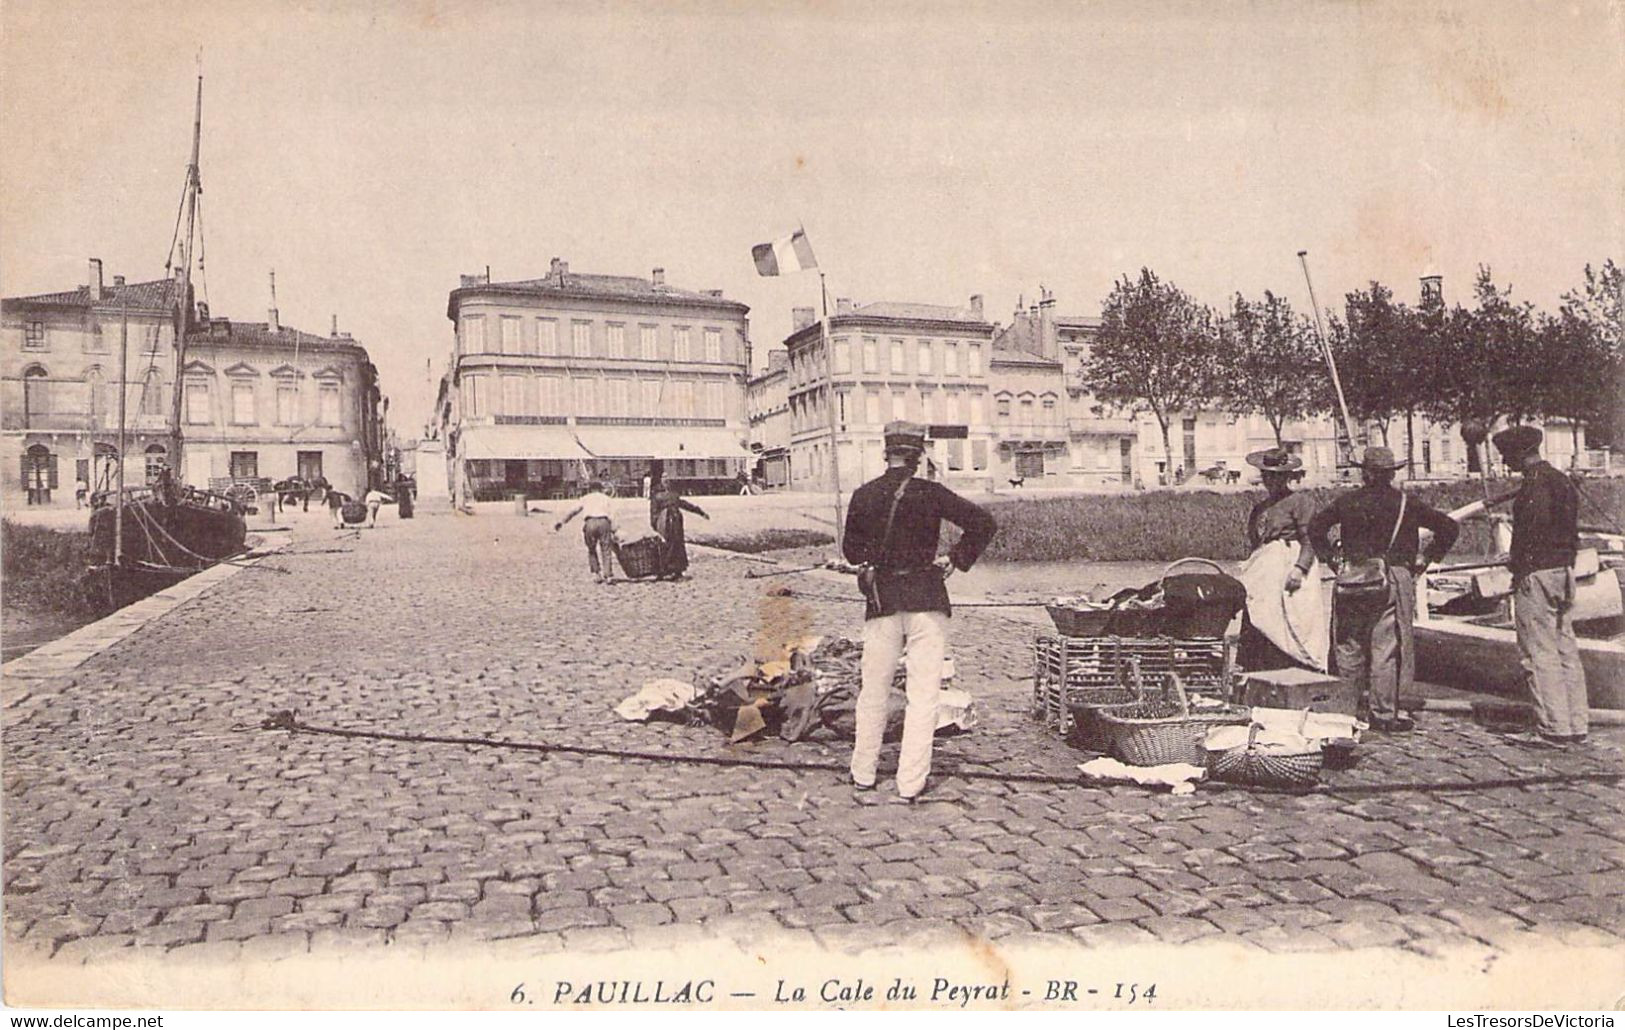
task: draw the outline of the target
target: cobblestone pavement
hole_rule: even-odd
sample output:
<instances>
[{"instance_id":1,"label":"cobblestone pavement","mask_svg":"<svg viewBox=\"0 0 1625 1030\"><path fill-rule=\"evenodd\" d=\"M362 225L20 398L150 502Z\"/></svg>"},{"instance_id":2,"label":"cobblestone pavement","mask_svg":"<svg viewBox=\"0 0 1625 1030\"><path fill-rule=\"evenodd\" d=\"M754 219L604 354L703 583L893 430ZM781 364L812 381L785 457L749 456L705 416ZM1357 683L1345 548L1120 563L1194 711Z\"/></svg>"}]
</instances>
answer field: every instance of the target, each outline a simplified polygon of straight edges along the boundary
<instances>
[{"instance_id":1,"label":"cobblestone pavement","mask_svg":"<svg viewBox=\"0 0 1625 1030\"><path fill-rule=\"evenodd\" d=\"M1427 954L1457 945L1498 948L1538 939L1597 945L1625 932L1625 805L1616 784L1564 778L1620 772L1620 738L1599 734L1588 749L1541 755L1507 745L1463 719L1429 715L1414 735L1373 739L1355 770L1333 775L1331 792L1293 797L1208 788L1181 799L1130 788L966 780L960 771L1071 774L1079 757L1028 716L1031 624L987 610L961 610L951 631L960 678L985 707L976 732L940 742L931 803L904 807L882 791L855 796L838 771L669 764L521 749L300 734L258 728L271 711L295 708L306 723L361 730L843 766L845 743L729 745L711 730L620 722L609 708L649 677L689 674L800 631L856 633L860 611L850 603L768 596L783 579L744 579L745 561L699 554L688 583L592 585L575 526L554 536L549 518L430 515L355 534L301 520L290 552L265 561L291 575L248 569L60 679L7 682L4 694L4 915L8 944L83 960L134 947L254 957L347 945L525 938L527 948L586 950L668 944L705 935L850 947L946 936L1106 945L1220 938L1277 952L1392 945ZM1416 785L1535 779L1538 783L1461 789L1416 789ZM801 578L796 585L835 595L851 587Z\"/></svg>"}]
</instances>

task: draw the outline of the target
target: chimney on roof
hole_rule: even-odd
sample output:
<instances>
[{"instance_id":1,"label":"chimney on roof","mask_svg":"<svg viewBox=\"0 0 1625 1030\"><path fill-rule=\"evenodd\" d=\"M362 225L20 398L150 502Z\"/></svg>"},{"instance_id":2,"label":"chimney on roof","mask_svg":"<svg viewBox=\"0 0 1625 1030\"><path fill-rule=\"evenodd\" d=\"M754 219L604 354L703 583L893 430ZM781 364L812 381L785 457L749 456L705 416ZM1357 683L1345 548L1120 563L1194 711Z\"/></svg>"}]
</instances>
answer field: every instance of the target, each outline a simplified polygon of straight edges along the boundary
<instances>
[{"instance_id":1,"label":"chimney on roof","mask_svg":"<svg viewBox=\"0 0 1625 1030\"><path fill-rule=\"evenodd\" d=\"M1058 361L1061 357L1054 311L1056 302L1053 293L1042 287L1040 287L1040 302L1038 308L1038 329L1040 352L1045 358Z\"/></svg>"},{"instance_id":2,"label":"chimney on roof","mask_svg":"<svg viewBox=\"0 0 1625 1030\"><path fill-rule=\"evenodd\" d=\"M984 297L980 294L973 294L970 298L970 310L976 320L980 321L984 319Z\"/></svg>"},{"instance_id":3,"label":"chimney on roof","mask_svg":"<svg viewBox=\"0 0 1625 1030\"><path fill-rule=\"evenodd\" d=\"M786 369L788 366L788 351L782 348L773 350L768 352L768 367L767 371L771 372ZM804 309L809 311L812 309Z\"/></svg>"},{"instance_id":4,"label":"chimney on roof","mask_svg":"<svg viewBox=\"0 0 1625 1030\"><path fill-rule=\"evenodd\" d=\"M813 307L792 307L792 331L798 331L813 325L816 321L816 313Z\"/></svg>"},{"instance_id":5,"label":"chimney on roof","mask_svg":"<svg viewBox=\"0 0 1625 1030\"><path fill-rule=\"evenodd\" d=\"M854 309L853 303L851 299L838 297L836 300L836 315L842 315L851 314Z\"/></svg>"},{"instance_id":6,"label":"chimney on roof","mask_svg":"<svg viewBox=\"0 0 1625 1030\"><path fill-rule=\"evenodd\" d=\"M99 258L89 258L89 291L90 299L94 302L100 302L105 298L102 263Z\"/></svg>"},{"instance_id":7,"label":"chimney on roof","mask_svg":"<svg viewBox=\"0 0 1625 1030\"><path fill-rule=\"evenodd\" d=\"M114 275L113 280L113 285L116 287L123 287L126 283L126 277L123 275Z\"/></svg>"},{"instance_id":8,"label":"chimney on roof","mask_svg":"<svg viewBox=\"0 0 1625 1030\"><path fill-rule=\"evenodd\" d=\"M340 334L338 326L337 316L335 312L331 317L331 331L330 335L334 338L338 338Z\"/></svg>"},{"instance_id":9,"label":"chimney on roof","mask_svg":"<svg viewBox=\"0 0 1625 1030\"><path fill-rule=\"evenodd\" d=\"M269 332L274 334L281 332L276 296L275 275L274 269L269 271L270 303L268 310L268 318L267 323Z\"/></svg>"},{"instance_id":10,"label":"chimney on roof","mask_svg":"<svg viewBox=\"0 0 1625 1030\"><path fill-rule=\"evenodd\" d=\"M651 277L652 283L655 287L663 287L666 285L665 278L665 270L662 266L653 268Z\"/></svg>"}]
</instances>

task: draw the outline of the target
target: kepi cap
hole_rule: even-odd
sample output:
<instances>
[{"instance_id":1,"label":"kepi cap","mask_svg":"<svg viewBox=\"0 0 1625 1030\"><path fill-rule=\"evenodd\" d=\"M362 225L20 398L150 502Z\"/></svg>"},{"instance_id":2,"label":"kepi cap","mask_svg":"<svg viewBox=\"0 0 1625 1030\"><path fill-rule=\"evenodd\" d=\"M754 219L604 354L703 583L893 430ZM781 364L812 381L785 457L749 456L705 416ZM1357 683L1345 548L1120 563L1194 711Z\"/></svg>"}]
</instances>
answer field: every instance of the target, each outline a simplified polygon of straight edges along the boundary
<instances>
[{"instance_id":1,"label":"kepi cap","mask_svg":"<svg viewBox=\"0 0 1625 1030\"><path fill-rule=\"evenodd\" d=\"M925 426L912 422L899 420L888 423L884 429L884 446L887 453L903 450L924 453L927 433Z\"/></svg>"}]
</instances>

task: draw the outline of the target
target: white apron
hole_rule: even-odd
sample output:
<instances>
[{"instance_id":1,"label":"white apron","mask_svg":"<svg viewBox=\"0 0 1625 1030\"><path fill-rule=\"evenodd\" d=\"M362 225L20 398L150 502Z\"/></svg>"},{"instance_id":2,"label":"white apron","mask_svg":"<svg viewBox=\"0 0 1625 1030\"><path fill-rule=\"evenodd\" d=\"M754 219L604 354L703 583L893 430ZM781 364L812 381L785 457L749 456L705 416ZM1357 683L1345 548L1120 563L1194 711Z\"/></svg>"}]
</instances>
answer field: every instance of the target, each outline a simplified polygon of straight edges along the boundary
<instances>
[{"instance_id":1,"label":"white apron","mask_svg":"<svg viewBox=\"0 0 1625 1030\"><path fill-rule=\"evenodd\" d=\"M1301 664L1322 672L1327 671L1330 646L1330 625L1323 581L1315 570L1305 575L1303 585L1293 593L1285 592L1285 581L1297 558L1297 544L1278 539L1263 544L1252 553L1236 574L1247 590L1247 614L1251 624L1285 654Z\"/></svg>"}]
</instances>

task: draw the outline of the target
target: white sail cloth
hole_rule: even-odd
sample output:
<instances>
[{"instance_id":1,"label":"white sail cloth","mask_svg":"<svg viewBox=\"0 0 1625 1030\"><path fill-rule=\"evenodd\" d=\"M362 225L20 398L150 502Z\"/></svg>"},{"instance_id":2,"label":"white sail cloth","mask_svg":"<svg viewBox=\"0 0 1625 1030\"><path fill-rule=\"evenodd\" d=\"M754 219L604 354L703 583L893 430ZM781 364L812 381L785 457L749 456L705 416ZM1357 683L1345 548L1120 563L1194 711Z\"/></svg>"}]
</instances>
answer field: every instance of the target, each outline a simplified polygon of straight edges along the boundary
<instances>
[{"instance_id":1,"label":"white sail cloth","mask_svg":"<svg viewBox=\"0 0 1625 1030\"><path fill-rule=\"evenodd\" d=\"M1285 590L1286 579L1296 560L1298 545L1279 539L1264 543L1252 553L1236 574L1247 590L1247 615L1252 625L1284 653L1298 663L1322 672L1327 671L1330 646L1330 622L1323 581L1317 572L1311 571L1297 591L1289 593Z\"/></svg>"}]
</instances>

